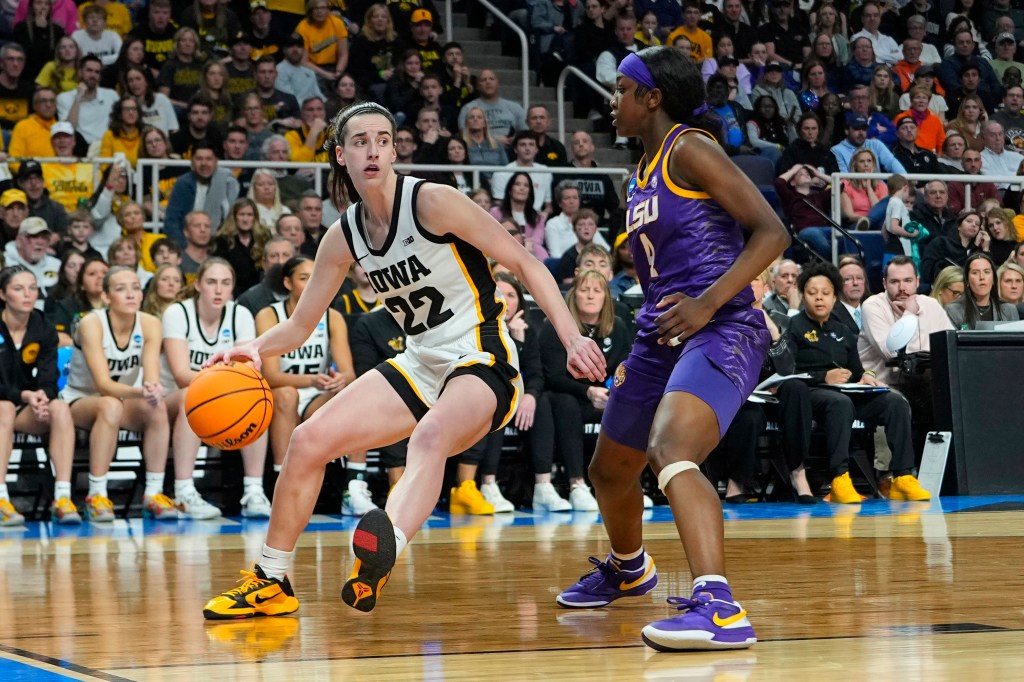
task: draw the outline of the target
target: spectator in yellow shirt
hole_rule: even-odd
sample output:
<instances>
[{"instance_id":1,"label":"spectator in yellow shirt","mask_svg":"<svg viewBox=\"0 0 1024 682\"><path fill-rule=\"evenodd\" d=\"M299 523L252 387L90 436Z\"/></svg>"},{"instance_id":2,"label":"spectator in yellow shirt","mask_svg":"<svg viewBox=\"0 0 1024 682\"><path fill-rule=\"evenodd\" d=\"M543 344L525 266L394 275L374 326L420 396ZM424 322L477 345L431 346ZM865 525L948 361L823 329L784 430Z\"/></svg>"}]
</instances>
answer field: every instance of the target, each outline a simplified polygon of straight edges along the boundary
<instances>
[{"instance_id":1,"label":"spectator in yellow shirt","mask_svg":"<svg viewBox=\"0 0 1024 682\"><path fill-rule=\"evenodd\" d=\"M43 179L51 198L61 204L70 214L83 203L87 203L94 190L94 174L92 164L73 161L69 163L42 163ZM66 158L74 158L75 137L73 125L65 121L58 121L51 126L49 135L53 150L45 156L56 156Z\"/></svg>"},{"instance_id":2,"label":"spectator in yellow shirt","mask_svg":"<svg viewBox=\"0 0 1024 682\"><path fill-rule=\"evenodd\" d=\"M298 129L287 132L285 136L290 148L290 160L294 162L327 161L326 153L323 148L327 126L325 105L319 98L311 97L302 102L301 111L302 126Z\"/></svg>"},{"instance_id":3,"label":"spectator in yellow shirt","mask_svg":"<svg viewBox=\"0 0 1024 682\"><path fill-rule=\"evenodd\" d=\"M348 62L348 30L343 20L331 14L329 0L308 0L306 7L306 18L299 23L295 30L303 39L307 55L308 65L321 79L330 82L345 72Z\"/></svg>"},{"instance_id":4,"label":"spectator in yellow shirt","mask_svg":"<svg viewBox=\"0 0 1024 682\"><path fill-rule=\"evenodd\" d=\"M700 3L696 0L685 0L683 7L683 13L684 23L669 34L666 40L666 44L673 45L676 38L683 35L690 41L692 58L695 64L699 64L706 58L713 56L712 37L698 26L701 16L702 9Z\"/></svg>"},{"instance_id":5,"label":"spectator in yellow shirt","mask_svg":"<svg viewBox=\"0 0 1024 682\"><path fill-rule=\"evenodd\" d=\"M53 155L54 151L50 141L50 131L56 120L56 93L53 89L44 87L36 90L31 101L33 113L27 118L20 121L14 126L10 141L9 153L11 157L18 158L47 157ZM16 172L17 168L12 164L11 171Z\"/></svg>"},{"instance_id":6,"label":"spectator in yellow shirt","mask_svg":"<svg viewBox=\"0 0 1024 682\"><path fill-rule=\"evenodd\" d=\"M100 156L105 157L111 157L119 153L123 154L130 165L134 167L138 159L141 138L140 121L140 102L132 95L122 95L120 99L114 104L111 110L109 127L102 138Z\"/></svg>"},{"instance_id":7,"label":"spectator in yellow shirt","mask_svg":"<svg viewBox=\"0 0 1024 682\"><path fill-rule=\"evenodd\" d=\"M78 82L78 60L81 55L81 51L77 43L66 35L58 41L53 60L45 64L35 80L36 85L40 87L53 88L57 94L77 88Z\"/></svg>"}]
</instances>

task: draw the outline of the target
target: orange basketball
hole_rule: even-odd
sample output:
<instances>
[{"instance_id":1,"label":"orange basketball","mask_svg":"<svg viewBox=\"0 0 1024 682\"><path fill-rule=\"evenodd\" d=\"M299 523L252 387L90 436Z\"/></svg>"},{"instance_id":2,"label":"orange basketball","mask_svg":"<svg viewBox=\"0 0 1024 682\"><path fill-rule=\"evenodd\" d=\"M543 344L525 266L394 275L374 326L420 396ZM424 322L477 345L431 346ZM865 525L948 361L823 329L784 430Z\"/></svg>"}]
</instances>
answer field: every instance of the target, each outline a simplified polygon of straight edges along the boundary
<instances>
[{"instance_id":1,"label":"orange basketball","mask_svg":"<svg viewBox=\"0 0 1024 682\"><path fill-rule=\"evenodd\" d=\"M239 362L232 362L228 364L219 364L201 370L194 378L188 388L185 397L185 412L191 429L206 445L222 450L235 450L253 443L264 433L270 423L273 412L273 399L270 387L260 373L247 364Z\"/></svg>"}]
</instances>

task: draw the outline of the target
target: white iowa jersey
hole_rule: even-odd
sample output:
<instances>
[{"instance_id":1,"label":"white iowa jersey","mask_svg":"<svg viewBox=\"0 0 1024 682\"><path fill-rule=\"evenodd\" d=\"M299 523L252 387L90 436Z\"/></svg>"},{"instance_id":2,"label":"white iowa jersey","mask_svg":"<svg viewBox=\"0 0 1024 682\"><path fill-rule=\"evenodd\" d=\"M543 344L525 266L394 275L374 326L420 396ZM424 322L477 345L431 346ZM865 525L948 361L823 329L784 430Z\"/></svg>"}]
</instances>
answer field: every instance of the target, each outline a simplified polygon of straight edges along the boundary
<instances>
[{"instance_id":1,"label":"white iowa jersey","mask_svg":"<svg viewBox=\"0 0 1024 682\"><path fill-rule=\"evenodd\" d=\"M163 338L185 340L187 344L190 370L197 372L202 369L204 363L217 352L227 350L239 343L255 339L255 325L253 315L248 309L233 302L228 302L222 310L220 321L212 337L208 337L199 322L195 298L171 304L165 311L162 317ZM166 354L161 353L161 383L167 391L178 389L166 358Z\"/></svg>"},{"instance_id":2,"label":"white iowa jersey","mask_svg":"<svg viewBox=\"0 0 1024 682\"><path fill-rule=\"evenodd\" d=\"M326 374L331 364L330 349L330 336L328 318L326 310L310 336L297 348L290 352L279 357L280 371L285 373L303 375ZM270 306L275 313L279 322L283 321L288 318L285 306L286 301L275 302Z\"/></svg>"},{"instance_id":3,"label":"white iowa jersey","mask_svg":"<svg viewBox=\"0 0 1024 682\"><path fill-rule=\"evenodd\" d=\"M135 322L126 346L122 348L116 344L107 309L99 309L88 314L100 316L102 330L102 348L107 361L108 371L112 380L130 386L141 385L142 371L143 333L140 313L135 313ZM67 383L61 394L62 398L68 401L100 394L86 362L84 354L75 338L75 345L72 352Z\"/></svg>"},{"instance_id":4,"label":"white iowa jersey","mask_svg":"<svg viewBox=\"0 0 1024 682\"><path fill-rule=\"evenodd\" d=\"M486 257L479 249L450 234L437 236L422 228L416 216L416 199L423 181L400 175L397 181L395 202L390 229L380 249L370 248L364 227L361 202L352 205L341 218L341 229L356 260L364 269L374 290L405 332L408 345L435 346L474 333L483 338L496 338L496 334L480 333L481 328L503 328L504 301L497 289Z\"/></svg>"}]
</instances>

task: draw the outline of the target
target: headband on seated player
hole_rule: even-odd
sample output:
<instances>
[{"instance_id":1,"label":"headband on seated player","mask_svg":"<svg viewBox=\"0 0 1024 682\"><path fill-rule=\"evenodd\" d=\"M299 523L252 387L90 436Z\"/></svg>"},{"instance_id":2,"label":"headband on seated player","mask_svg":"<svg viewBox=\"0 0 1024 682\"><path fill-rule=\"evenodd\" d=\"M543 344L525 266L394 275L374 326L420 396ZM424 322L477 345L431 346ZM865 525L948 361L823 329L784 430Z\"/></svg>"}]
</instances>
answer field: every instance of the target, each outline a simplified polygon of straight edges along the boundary
<instances>
[{"instance_id":1,"label":"headband on seated player","mask_svg":"<svg viewBox=\"0 0 1024 682\"><path fill-rule=\"evenodd\" d=\"M640 85L648 89L654 89L658 87L654 78L646 65L641 58L634 53L630 53L623 59L618 68L618 72L622 75L628 77Z\"/></svg>"}]
</instances>

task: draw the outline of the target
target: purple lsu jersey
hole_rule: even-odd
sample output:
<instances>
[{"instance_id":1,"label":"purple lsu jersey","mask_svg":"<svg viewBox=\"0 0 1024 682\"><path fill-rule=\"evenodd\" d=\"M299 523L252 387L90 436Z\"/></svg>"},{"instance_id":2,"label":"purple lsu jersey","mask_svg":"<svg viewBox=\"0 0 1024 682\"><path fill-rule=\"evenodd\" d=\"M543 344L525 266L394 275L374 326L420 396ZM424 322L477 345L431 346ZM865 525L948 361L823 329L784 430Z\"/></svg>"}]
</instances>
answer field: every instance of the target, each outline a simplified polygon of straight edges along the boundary
<instances>
[{"instance_id":1,"label":"purple lsu jersey","mask_svg":"<svg viewBox=\"0 0 1024 682\"><path fill-rule=\"evenodd\" d=\"M676 124L666 136L660 148L648 164L646 155L630 179L627 190L627 234L639 281L644 292L644 302L636 317L637 335L632 352L624 365L657 375L668 375L682 354L698 348L747 396L754 387L770 340L761 312L752 308L753 294L749 285L716 312L710 323L679 346L659 345L655 319L666 311L655 307L662 298L671 293L680 293L697 298L730 268L744 247L742 227L708 193L682 188L672 181L669 169L670 152L681 134L706 132Z\"/></svg>"}]
</instances>

